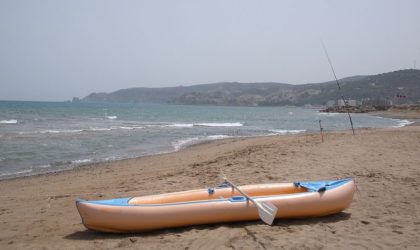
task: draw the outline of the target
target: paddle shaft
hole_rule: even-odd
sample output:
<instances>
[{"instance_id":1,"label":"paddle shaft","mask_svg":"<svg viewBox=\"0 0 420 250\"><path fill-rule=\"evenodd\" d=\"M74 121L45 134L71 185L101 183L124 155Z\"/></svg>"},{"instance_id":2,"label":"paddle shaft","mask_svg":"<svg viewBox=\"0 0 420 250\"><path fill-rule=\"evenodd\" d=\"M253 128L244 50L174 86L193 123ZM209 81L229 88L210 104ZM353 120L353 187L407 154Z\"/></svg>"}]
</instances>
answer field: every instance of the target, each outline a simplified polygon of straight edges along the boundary
<instances>
[{"instance_id":1,"label":"paddle shaft","mask_svg":"<svg viewBox=\"0 0 420 250\"><path fill-rule=\"evenodd\" d=\"M225 177L223 176L224 181L230 185L233 189L235 189L245 197L246 197L247 201L251 201L256 207L258 211L258 214L262 221L271 226L276 216L278 208L275 205L268 201L264 202L258 202L254 199L252 198L234 184Z\"/></svg>"},{"instance_id":2,"label":"paddle shaft","mask_svg":"<svg viewBox=\"0 0 420 250\"><path fill-rule=\"evenodd\" d=\"M226 178L224 178L225 182L226 182L230 185L245 197L249 200L256 206L259 208L262 208L261 205L252 198L245 193L234 184Z\"/></svg>"}]
</instances>

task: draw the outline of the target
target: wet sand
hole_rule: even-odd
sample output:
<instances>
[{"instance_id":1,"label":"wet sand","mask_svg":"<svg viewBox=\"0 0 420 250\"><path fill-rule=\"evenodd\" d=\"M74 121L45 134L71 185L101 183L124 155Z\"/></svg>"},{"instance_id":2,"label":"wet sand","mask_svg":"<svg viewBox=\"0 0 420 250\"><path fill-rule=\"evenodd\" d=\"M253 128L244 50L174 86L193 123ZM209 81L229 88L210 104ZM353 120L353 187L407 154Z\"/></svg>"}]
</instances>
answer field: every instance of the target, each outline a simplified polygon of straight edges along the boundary
<instances>
[{"instance_id":1,"label":"wet sand","mask_svg":"<svg viewBox=\"0 0 420 250\"><path fill-rule=\"evenodd\" d=\"M325 142L321 143L319 134L310 133L294 135L222 140L199 145L174 153L96 164L64 172L0 181L0 249L111 249L115 248L132 249L196 249L200 248L221 249L414 249L420 249L418 237L420 233L420 126L416 124L402 128L357 130L354 137L349 131L325 133ZM75 198L98 199L145 195L209 187L219 183L219 169L238 184L330 179L349 177L355 178L358 191L351 206L344 211L335 215L321 218L278 220L270 227L258 221L197 226L133 234L106 234L85 230L75 206Z\"/></svg>"}]
</instances>

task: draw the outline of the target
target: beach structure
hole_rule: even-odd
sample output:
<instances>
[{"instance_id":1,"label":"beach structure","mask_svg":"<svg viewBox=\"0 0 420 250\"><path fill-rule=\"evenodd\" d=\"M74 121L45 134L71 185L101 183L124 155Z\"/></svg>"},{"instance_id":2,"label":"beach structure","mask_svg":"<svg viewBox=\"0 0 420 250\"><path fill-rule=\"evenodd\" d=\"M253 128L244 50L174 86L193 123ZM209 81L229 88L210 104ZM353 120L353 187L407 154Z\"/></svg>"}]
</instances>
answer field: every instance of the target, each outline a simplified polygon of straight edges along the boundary
<instances>
[{"instance_id":1,"label":"beach structure","mask_svg":"<svg viewBox=\"0 0 420 250\"><path fill-rule=\"evenodd\" d=\"M329 100L326 104L327 107L332 107L336 106L336 103L338 103L334 100Z\"/></svg>"},{"instance_id":2,"label":"beach structure","mask_svg":"<svg viewBox=\"0 0 420 250\"><path fill-rule=\"evenodd\" d=\"M391 100L384 98L367 98L362 100L362 105L367 106L374 106L385 107L392 106L393 104L392 100Z\"/></svg>"},{"instance_id":3,"label":"beach structure","mask_svg":"<svg viewBox=\"0 0 420 250\"><path fill-rule=\"evenodd\" d=\"M355 100L349 99L345 101L341 99L339 100L337 100L337 106L341 107L345 107L347 102L347 106L352 107L358 106L357 105L357 101Z\"/></svg>"},{"instance_id":4,"label":"beach structure","mask_svg":"<svg viewBox=\"0 0 420 250\"><path fill-rule=\"evenodd\" d=\"M355 188L354 181L350 179L346 179L331 181L318 181L248 185L238 187L226 179L224 183L214 188L193 190L188 191L138 197L133 197L104 200L94 200L90 201L78 199L76 205L82 219L82 223L89 229L106 232L137 232L202 224L220 223L255 220L261 219L269 225L276 218L316 217L329 215L340 212L351 204Z\"/></svg>"}]
</instances>

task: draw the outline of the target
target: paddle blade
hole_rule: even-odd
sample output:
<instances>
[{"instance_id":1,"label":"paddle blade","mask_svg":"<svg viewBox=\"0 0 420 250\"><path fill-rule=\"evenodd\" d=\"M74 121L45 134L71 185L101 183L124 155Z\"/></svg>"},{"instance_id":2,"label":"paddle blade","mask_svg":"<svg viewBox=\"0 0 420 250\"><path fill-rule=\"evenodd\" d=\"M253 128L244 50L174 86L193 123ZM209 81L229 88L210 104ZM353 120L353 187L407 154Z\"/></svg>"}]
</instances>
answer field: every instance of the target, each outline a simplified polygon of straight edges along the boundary
<instances>
[{"instance_id":1,"label":"paddle blade","mask_svg":"<svg viewBox=\"0 0 420 250\"><path fill-rule=\"evenodd\" d=\"M258 206L258 211L260 218L267 224L271 226L276 216L278 208L273 204L270 202L260 202L262 203L258 203L262 206Z\"/></svg>"}]
</instances>

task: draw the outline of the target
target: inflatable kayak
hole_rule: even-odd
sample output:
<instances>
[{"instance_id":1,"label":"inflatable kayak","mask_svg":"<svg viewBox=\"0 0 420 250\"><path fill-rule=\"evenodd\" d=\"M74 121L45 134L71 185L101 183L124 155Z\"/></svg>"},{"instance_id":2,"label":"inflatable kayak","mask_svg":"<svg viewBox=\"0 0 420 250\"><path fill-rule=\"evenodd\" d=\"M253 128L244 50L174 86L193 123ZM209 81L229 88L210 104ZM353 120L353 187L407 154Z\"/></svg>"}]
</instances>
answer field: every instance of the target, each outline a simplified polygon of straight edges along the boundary
<instances>
[{"instance_id":1,"label":"inflatable kayak","mask_svg":"<svg viewBox=\"0 0 420 250\"><path fill-rule=\"evenodd\" d=\"M76 205L85 227L89 229L105 232L137 232L193 225L255 220L259 219L258 209L253 202L243 196L228 183L222 183L219 187L139 197L120 198L105 200L77 200ZM349 178L335 181L317 181L286 183L262 184L239 186L241 190L254 200L258 202L268 202L277 207L275 218L313 217L324 216L340 212L351 204L355 188L353 180Z\"/></svg>"}]
</instances>

